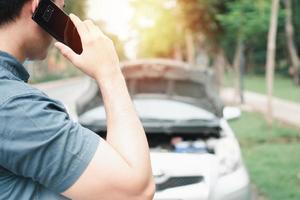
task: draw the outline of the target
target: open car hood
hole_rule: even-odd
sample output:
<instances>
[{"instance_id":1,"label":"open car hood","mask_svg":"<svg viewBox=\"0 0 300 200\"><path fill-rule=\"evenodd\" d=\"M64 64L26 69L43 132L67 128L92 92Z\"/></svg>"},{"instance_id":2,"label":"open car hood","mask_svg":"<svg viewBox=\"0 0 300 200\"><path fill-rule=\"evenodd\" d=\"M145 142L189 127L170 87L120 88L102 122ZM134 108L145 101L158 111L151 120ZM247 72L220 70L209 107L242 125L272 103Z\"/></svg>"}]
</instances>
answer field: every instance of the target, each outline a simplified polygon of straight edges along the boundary
<instances>
[{"instance_id":1,"label":"open car hood","mask_svg":"<svg viewBox=\"0 0 300 200\"><path fill-rule=\"evenodd\" d=\"M160 59L152 59L150 60L142 60L126 62L121 63L121 68L127 83L130 95L135 98L141 95L158 95L162 96L166 99L176 99L204 109L212 113L218 117L222 117L223 113L223 104L218 95L213 73L211 71L207 70L198 69L185 63L177 61ZM89 88L76 102L76 109L79 117L86 112L103 104L101 93L95 81L91 80Z\"/></svg>"}]
</instances>

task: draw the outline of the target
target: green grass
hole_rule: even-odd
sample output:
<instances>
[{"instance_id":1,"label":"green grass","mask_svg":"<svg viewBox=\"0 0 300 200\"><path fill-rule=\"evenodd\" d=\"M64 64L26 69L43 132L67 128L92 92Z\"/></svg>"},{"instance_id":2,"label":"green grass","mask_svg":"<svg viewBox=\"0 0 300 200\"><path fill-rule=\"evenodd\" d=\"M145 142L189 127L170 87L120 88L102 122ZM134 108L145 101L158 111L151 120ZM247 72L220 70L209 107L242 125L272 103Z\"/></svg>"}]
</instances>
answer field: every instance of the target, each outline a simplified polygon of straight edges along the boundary
<instances>
[{"instance_id":1,"label":"green grass","mask_svg":"<svg viewBox=\"0 0 300 200\"><path fill-rule=\"evenodd\" d=\"M244 113L241 119L234 121L230 123L240 142L242 147L243 157L249 170L252 181L263 195L268 199L277 200L296 200L300 199L300 131L286 127L278 123L274 125L272 131L268 128L263 117L261 115L252 113Z\"/></svg>"},{"instance_id":2,"label":"green grass","mask_svg":"<svg viewBox=\"0 0 300 200\"><path fill-rule=\"evenodd\" d=\"M293 83L292 78L289 78L284 76L276 75L274 81L274 96L280 98L296 102L300 102L300 86L295 86ZM263 94L266 94L266 86L265 77L260 75L246 75L244 85L246 90L247 90ZM234 86L234 82L233 75L231 74L227 74L225 78L225 86L229 86L230 87Z\"/></svg>"}]
</instances>

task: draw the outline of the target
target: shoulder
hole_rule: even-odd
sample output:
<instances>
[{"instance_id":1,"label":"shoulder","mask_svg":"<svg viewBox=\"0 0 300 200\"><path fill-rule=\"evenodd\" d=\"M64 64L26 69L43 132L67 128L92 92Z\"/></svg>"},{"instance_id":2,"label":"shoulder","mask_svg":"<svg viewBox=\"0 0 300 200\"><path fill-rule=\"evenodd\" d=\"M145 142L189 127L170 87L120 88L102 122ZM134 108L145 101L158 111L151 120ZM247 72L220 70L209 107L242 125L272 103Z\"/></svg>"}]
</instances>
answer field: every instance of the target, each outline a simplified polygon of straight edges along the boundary
<instances>
[{"instance_id":1,"label":"shoulder","mask_svg":"<svg viewBox=\"0 0 300 200\"><path fill-rule=\"evenodd\" d=\"M4 104L14 99L17 99L22 97L26 97L37 98L37 97L44 98L48 98L48 96L44 93L36 88L26 83L20 81L14 80L7 80L9 79L2 80L0 78L0 95L1 93L0 100L0 107Z\"/></svg>"}]
</instances>

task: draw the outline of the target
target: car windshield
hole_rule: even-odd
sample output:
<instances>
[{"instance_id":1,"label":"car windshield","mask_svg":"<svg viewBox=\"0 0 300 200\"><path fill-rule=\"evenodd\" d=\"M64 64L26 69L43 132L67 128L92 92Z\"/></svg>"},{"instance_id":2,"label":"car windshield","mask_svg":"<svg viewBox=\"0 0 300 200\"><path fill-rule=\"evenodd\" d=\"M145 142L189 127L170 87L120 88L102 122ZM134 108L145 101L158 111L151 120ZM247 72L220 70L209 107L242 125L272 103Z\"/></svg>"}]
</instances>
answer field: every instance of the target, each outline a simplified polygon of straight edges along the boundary
<instances>
[{"instance_id":1,"label":"car windshield","mask_svg":"<svg viewBox=\"0 0 300 200\"><path fill-rule=\"evenodd\" d=\"M133 101L140 118L149 121L191 121L195 120L204 121L211 121L217 118L215 115L209 112L202 108L183 102L171 100L155 99L136 99ZM105 111L102 105L84 113L81 117L82 121L86 121L105 120Z\"/></svg>"},{"instance_id":2,"label":"car windshield","mask_svg":"<svg viewBox=\"0 0 300 200\"><path fill-rule=\"evenodd\" d=\"M183 102L173 100L165 99L135 99L134 103L139 115L143 119L163 120L176 121L184 121L195 120L210 121L216 118L216 116L202 108Z\"/></svg>"},{"instance_id":3,"label":"car windshield","mask_svg":"<svg viewBox=\"0 0 300 200\"><path fill-rule=\"evenodd\" d=\"M175 126L180 127L178 126L193 127L219 127L219 124L220 120L216 118L212 120L195 119L183 120L169 120L171 119L166 120L151 118L141 118L141 122L142 121L144 125L156 124L161 125Z\"/></svg>"},{"instance_id":4,"label":"car windshield","mask_svg":"<svg viewBox=\"0 0 300 200\"><path fill-rule=\"evenodd\" d=\"M188 103L167 99L134 99L134 104L140 118L141 118L142 122L146 129L150 127L153 132L153 127L156 127L155 131L172 132L177 132L178 130L187 131L197 131L205 129L218 129L220 125L219 124L219 119L213 114L209 112L204 109ZM105 111L103 105L98 107L90 110L83 114L80 119L80 122L86 126L98 128L102 130L105 129Z\"/></svg>"}]
</instances>

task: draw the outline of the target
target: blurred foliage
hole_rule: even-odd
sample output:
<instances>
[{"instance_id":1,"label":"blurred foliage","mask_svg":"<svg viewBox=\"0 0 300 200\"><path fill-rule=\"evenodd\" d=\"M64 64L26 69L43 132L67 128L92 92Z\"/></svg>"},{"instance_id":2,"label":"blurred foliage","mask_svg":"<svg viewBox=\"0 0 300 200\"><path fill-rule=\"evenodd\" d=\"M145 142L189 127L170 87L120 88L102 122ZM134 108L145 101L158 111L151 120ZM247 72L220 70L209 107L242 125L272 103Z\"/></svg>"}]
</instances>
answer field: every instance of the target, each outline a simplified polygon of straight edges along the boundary
<instances>
[{"instance_id":1,"label":"blurred foliage","mask_svg":"<svg viewBox=\"0 0 300 200\"><path fill-rule=\"evenodd\" d=\"M238 40L242 40L245 46L245 53L247 69L255 67L264 68L260 70L255 68L254 71L265 73L264 70L266 55L267 41L269 25L270 11L271 0L255 0L251 1L245 0L234 0L225 2L226 11L222 14L218 14L217 18L220 22L223 28L223 32L221 45L226 51L228 57L232 62L235 51L235 47ZM279 14L277 47L278 51L277 58L278 61L286 58L286 51L285 32L284 28L285 22L285 17L284 8L281 6Z\"/></svg>"},{"instance_id":2,"label":"blurred foliage","mask_svg":"<svg viewBox=\"0 0 300 200\"><path fill-rule=\"evenodd\" d=\"M177 0L177 7L180 11L180 16L183 28L186 30L189 30L193 32L195 36L200 35L205 39L206 44L208 43L212 47L218 46L220 36L222 32L220 24L217 18L217 14L221 12L223 3L219 0Z\"/></svg>"},{"instance_id":3,"label":"blurred foliage","mask_svg":"<svg viewBox=\"0 0 300 200\"><path fill-rule=\"evenodd\" d=\"M156 56L161 57L171 57L176 44L182 46L183 34L181 24L178 19L178 12L176 8L171 5L176 1L172 0L132 0L131 2L133 7L136 9L135 16L133 17L132 26L139 33L138 57L152 57Z\"/></svg>"},{"instance_id":4,"label":"blurred foliage","mask_svg":"<svg viewBox=\"0 0 300 200\"><path fill-rule=\"evenodd\" d=\"M172 57L177 47L180 47L184 52L186 48L185 39L185 35L187 31L191 31L195 38L199 37L205 37L207 43L216 44L216 39L220 31L220 27L218 22L216 19L217 7L216 9L217 0L146 0L142 1L136 0L132 0L131 2L136 11L132 24L133 28L139 33L140 37L139 46L138 45L139 53L138 57ZM150 22L149 26L145 25L145 22Z\"/></svg>"},{"instance_id":5,"label":"blurred foliage","mask_svg":"<svg viewBox=\"0 0 300 200\"><path fill-rule=\"evenodd\" d=\"M245 48L244 53L246 67L246 71L258 74L265 74L265 69L267 41L269 24L271 0L174 0L130 0L132 6L135 10L131 23L133 33L135 33L134 37L138 36L138 53L137 57L160 57L173 58L180 53L184 60L187 56L187 33L191 33L193 37L196 51L196 56L204 52L213 59L220 50L225 53L226 58L232 65L238 41L242 40ZM287 48L287 44L285 30L285 8L282 0L279 15L277 45L276 68L276 72L285 75L289 75L290 60ZM84 19L86 16L86 6L87 0L66 0L66 12L72 12ZM295 28L295 45L300 49L300 31L300 0L292 0L293 6L293 21ZM108 33L109 37L114 41L120 60L126 59L123 42L119 40L116 36ZM100 27L105 31L105 26L100 23Z\"/></svg>"},{"instance_id":6,"label":"blurred foliage","mask_svg":"<svg viewBox=\"0 0 300 200\"><path fill-rule=\"evenodd\" d=\"M296 36L295 38L298 49L299 51L300 49L300 37L296 37L300 35L300 1L298 0L294 0L292 1L293 5L293 20L295 28L295 36Z\"/></svg>"},{"instance_id":7,"label":"blurred foliage","mask_svg":"<svg viewBox=\"0 0 300 200\"><path fill-rule=\"evenodd\" d=\"M230 33L230 35L234 36L238 35L240 37L245 41L248 41L256 37L257 37L257 33L261 33L261 32L265 34L268 30L269 19L270 13L270 4L271 0L255 0L251 1L243 0L237 1L229 1L225 3L228 10L224 13L217 16L218 19L221 23L225 33Z\"/></svg>"},{"instance_id":8,"label":"blurred foliage","mask_svg":"<svg viewBox=\"0 0 300 200\"><path fill-rule=\"evenodd\" d=\"M65 8L64 10L68 13L73 13L80 17L81 18L86 18L87 2L87 0L65 0Z\"/></svg>"},{"instance_id":9,"label":"blurred foliage","mask_svg":"<svg viewBox=\"0 0 300 200\"><path fill-rule=\"evenodd\" d=\"M136 11L136 15L133 19L133 28L140 34L139 49L139 56L146 57L155 57L159 56L168 57L172 57L175 47L179 45L185 54L185 36L187 30L191 31L196 39L200 37L204 38L204 43L200 40L195 40L195 46L204 45L205 49L209 55L214 56L217 49L223 49L229 61L232 65L238 40L242 40L245 48L244 52L247 71L264 74L265 70L267 41L268 34L271 0L255 0L251 1L247 0L146 0L142 1L136 0L131 0L132 4ZM290 65L285 32L285 8L282 1L279 13L277 45L276 68L278 73L287 74ZM293 6L293 21L295 28L295 36L300 35L300 0L292 0ZM141 26L140 21L153 21L153 26ZM300 50L300 37L295 38L296 45Z\"/></svg>"}]
</instances>

